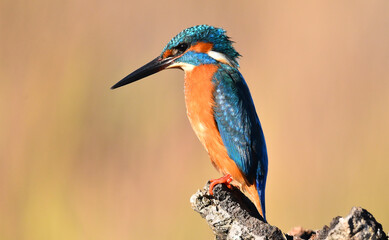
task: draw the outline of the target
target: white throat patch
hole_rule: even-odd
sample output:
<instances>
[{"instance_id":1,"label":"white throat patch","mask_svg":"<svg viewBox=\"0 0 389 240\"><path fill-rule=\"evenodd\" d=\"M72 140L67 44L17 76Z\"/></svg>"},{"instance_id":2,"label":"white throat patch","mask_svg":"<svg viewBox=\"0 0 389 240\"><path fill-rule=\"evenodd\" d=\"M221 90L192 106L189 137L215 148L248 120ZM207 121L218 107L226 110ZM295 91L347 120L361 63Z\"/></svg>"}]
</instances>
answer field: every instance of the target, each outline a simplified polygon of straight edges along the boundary
<instances>
[{"instance_id":1,"label":"white throat patch","mask_svg":"<svg viewBox=\"0 0 389 240\"><path fill-rule=\"evenodd\" d=\"M180 68L184 70L185 72L189 72L192 71L195 66L196 65L194 65L187 63L181 62L178 62L174 63L168 66L167 68Z\"/></svg>"},{"instance_id":2,"label":"white throat patch","mask_svg":"<svg viewBox=\"0 0 389 240\"><path fill-rule=\"evenodd\" d=\"M209 51L208 54L210 57L216 60L225 64L227 64L231 66L232 67L234 67L234 63L233 65L231 62L225 54L219 52L213 51Z\"/></svg>"}]
</instances>

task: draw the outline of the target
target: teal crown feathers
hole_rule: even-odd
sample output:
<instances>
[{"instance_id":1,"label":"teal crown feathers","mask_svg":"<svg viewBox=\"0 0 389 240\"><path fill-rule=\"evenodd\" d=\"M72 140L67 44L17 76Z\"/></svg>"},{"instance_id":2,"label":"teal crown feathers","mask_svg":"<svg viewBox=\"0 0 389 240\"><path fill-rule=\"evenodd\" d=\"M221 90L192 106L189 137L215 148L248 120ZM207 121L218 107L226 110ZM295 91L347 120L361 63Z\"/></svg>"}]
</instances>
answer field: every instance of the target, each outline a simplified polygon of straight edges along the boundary
<instances>
[{"instance_id":1,"label":"teal crown feathers","mask_svg":"<svg viewBox=\"0 0 389 240\"><path fill-rule=\"evenodd\" d=\"M212 51L215 51L223 54L237 66L239 66L238 59L241 55L233 48L232 43L233 43L226 34L225 30L221 28L216 28L212 26L206 25L196 25L198 26L191 27L184 30L171 39L164 49L163 48L162 54L167 50L172 49L176 47L180 44L185 43L190 46L195 44L198 42L212 43L213 45Z\"/></svg>"}]
</instances>

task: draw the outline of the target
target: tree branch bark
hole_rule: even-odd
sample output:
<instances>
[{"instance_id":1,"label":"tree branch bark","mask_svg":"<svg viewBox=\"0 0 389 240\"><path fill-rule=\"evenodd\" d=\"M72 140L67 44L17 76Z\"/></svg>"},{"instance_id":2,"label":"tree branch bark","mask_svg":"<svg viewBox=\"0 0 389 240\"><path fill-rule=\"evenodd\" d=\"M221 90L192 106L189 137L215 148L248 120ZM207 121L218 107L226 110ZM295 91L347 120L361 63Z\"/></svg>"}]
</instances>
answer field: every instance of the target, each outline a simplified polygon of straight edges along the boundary
<instances>
[{"instance_id":1,"label":"tree branch bark","mask_svg":"<svg viewBox=\"0 0 389 240\"><path fill-rule=\"evenodd\" d=\"M325 226L319 230L305 230L300 227L296 227L288 234L283 233L280 229L265 222L249 199L236 188L230 189L219 183L214 189L214 195L210 196L208 192L209 183L204 188L193 195L190 200L193 209L203 217L211 228L217 240L265 239L286 240L298 240L302 239L317 240L333 240L338 239L363 240L367 239L376 240L388 240L387 236L383 230L382 227L368 211L359 207L353 207L350 214L345 217L335 217L332 221L329 226Z\"/></svg>"}]
</instances>

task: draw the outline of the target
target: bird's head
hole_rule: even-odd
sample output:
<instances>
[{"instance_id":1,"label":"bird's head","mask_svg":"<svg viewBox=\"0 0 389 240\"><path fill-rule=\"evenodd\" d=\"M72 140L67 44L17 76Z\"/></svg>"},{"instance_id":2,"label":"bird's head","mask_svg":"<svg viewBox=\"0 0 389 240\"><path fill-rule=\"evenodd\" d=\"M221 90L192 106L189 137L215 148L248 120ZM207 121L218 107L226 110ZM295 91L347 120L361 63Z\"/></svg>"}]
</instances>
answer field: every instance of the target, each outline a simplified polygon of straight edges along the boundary
<instances>
[{"instance_id":1,"label":"bird's head","mask_svg":"<svg viewBox=\"0 0 389 240\"><path fill-rule=\"evenodd\" d=\"M225 30L207 25L198 25L184 30L174 37L165 47L160 55L156 58L127 76L113 86L112 89L117 88L136 81L158 72L164 69L173 68L180 68L186 71L190 71L196 66L203 64L213 64L222 63L230 65L233 67L238 67L238 59L240 55L232 46L232 42L225 33Z\"/></svg>"}]
</instances>

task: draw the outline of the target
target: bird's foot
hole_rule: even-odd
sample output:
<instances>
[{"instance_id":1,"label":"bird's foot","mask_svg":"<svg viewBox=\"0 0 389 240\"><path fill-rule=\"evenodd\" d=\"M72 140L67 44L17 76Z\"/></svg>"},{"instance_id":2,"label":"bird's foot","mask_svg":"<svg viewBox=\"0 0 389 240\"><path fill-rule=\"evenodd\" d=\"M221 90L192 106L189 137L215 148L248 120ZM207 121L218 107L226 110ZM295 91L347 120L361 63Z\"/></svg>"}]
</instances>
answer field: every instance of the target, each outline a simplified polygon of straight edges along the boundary
<instances>
[{"instance_id":1,"label":"bird's foot","mask_svg":"<svg viewBox=\"0 0 389 240\"><path fill-rule=\"evenodd\" d=\"M216 179L214 179L210 180L209 190L209 194L212 195L213 195L213 188L218 184L225 184L228 188L232 189L231 182L233 180L230 174L226 174L226 175L220 178Z\"/></svg>"}]
</instances>

